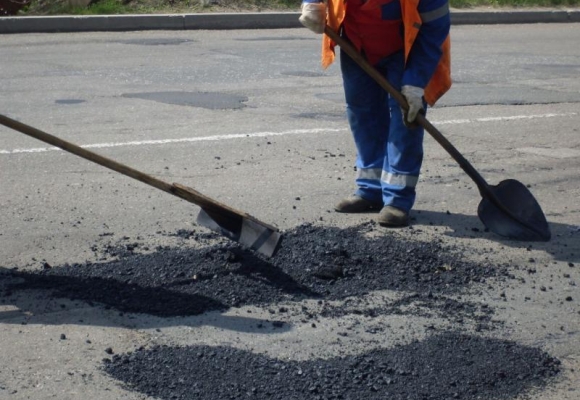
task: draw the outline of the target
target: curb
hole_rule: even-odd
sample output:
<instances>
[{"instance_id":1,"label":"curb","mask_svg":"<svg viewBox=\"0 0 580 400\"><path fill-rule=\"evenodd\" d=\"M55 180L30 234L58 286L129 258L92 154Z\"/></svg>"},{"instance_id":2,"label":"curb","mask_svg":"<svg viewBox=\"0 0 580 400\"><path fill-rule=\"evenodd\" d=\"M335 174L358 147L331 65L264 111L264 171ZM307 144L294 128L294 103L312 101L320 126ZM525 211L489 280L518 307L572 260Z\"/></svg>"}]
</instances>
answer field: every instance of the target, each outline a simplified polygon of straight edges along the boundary
<instances>
[{"instance_id":1,"label":"curb","mask_svg":"<svg viewBox=\"0 0 580 400\"><path fill-rule=\"evenodd\" d=\"M263 29L297 28L303 26L298 22L299 12L287 12L285 13L222 13L174 14L105 15L91 16L0 17L0 34L21 33L87 32L96 31L128 31L151 30L194 30ZM492 11L488 12L468 11L451 11L451 17L452 25L489 24L561 23L580 22L580 10L556 10L554 11Z\"/></svg>"},{"instance_id":2,"label":"curb","mask_svg":"<svg viewBox=\"0 0 580 400\"><path fill-rule=\"evenodd\" d=\"M451 23L457 25L488 24L518 24L541 23L565 23L580 22L580 10L569 10L515 11L493 11L479 12L475 11L471 12L451 12Z\"/></svg>"}]
</instances>

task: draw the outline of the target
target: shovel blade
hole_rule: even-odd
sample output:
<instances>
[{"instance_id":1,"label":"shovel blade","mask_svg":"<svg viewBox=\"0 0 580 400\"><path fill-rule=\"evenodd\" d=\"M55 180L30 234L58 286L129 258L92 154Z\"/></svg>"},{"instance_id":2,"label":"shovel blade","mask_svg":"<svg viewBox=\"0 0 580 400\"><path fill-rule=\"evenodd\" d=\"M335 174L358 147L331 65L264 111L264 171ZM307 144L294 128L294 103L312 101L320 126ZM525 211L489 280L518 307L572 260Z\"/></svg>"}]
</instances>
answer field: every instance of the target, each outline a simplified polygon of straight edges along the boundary
<instances>
[{"instance_id":1,"label":"shovel blade","mask_svg":"<svg viewBox=\"0 0 580 400\"><path fill-rule=\"evenodd\" d=\"M545 216L540 206L532 194L527 187L517 180L510 179L505 180L494 186L490 185L489 187L497 199L509 212L502 210L491 199L484 196L478 207L478 216L487 228L491 231L501 236L512 239L524 241L549 241L551 237L550 229Z\"/></svg>"},{"instance_id":2,"label":"shovel blade","mask_svg":"<svg viewBox=\"0 0 580 400\"><path fill-rule=\"evenodd\" d=\"M282 237L280 232L271 227L249 218L241 217L233 224L231 219L226 221L219 215L213 213L202 208L197 217L197 223L210 229L226 237L258 252L268 257L274 256L279 249Z\"/></svg>"}]
</instances>

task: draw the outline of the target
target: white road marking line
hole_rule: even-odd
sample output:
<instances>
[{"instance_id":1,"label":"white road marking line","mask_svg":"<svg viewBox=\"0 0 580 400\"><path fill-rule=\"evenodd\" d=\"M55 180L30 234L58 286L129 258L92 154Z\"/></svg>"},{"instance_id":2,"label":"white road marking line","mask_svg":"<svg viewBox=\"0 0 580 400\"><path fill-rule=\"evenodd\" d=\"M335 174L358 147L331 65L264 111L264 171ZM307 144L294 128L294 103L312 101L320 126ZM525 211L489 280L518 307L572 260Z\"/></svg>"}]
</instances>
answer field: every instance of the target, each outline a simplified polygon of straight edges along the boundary
<instances>
[{"instance_id":1,"label":"white road marking line","mask_svg":"<svg viewBox=\"0 0 580 400\"><path fill-rule=\"evenodd\" d=\"M123 142L99 143L79 146L86 149L97 148L105 148L129 146L154 145L207 141L215 141L236 139L262 137L268 137L310 133L311 134L342 131L343 129L315 128L317 129L301 129L277 132L259 132L244 134L235 134L185 138L170 139L150 140ZM36 153L52 151L63 151L59 148L55 147L46 147L44 148L36 148L5 150L0 150L0 154L9 154Z\"/></svg>"},{"instance_id":2,"label":"white road marking line","mask_svg":"<svg viewBox=\"0 0 580 400\"><path fill-rule=\"evenodd\" d=\"M526 115L519 115L499 117L490 117L470 119L445 120L443 121L431 121L433 125L454 124L461 124L479 122L488 122L507 121L528 119L549 118L578 115L578 113L573 112L571 113L550 113L546 114Z\"/></svg>"},{"instance_id":3,"label":"white road marking line","mask_svg":"<svg viewBox=\"0 0 580 400\"><path fill-rule=\"evenodd\" d=\"M280 136L298 134L310 134L340 132L347 128L338 129L326 128L317 128L315 129L302 129L274 132L257 132L245 134L216 135L212 136L170 139L150 140L122 142L99 143L80 146L85 149L102 148L169 144L208 141L216 141L248 138ZM499 117L489 117L470 119L462 119L435 121L431 121L434 125L457 124L463 124L481 122L491 122L530 119L550 118L579 115L573 111L572 113L555 113L528 115L519 115ZM33 148L8 150L0 149L0 155L9 155L27 153L38 153L54 151L63 151L59 148L53 147L45 147L41 148Z\"/></svg>"}]
</instances>

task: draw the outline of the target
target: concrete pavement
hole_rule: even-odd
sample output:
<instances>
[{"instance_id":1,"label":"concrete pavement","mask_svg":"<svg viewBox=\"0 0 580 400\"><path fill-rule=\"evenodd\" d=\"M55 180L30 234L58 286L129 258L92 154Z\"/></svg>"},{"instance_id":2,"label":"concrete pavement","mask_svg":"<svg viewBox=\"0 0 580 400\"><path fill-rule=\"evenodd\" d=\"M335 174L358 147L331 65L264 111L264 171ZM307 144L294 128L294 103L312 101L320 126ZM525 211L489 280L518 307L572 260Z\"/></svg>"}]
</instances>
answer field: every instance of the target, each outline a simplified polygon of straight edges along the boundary
<instances>
[{"instance_id":1,"label":"concrete pavement","mask_svg":"<svg viewBox=\"0 0 580 400\"><path fill-rule=\"evenodd\" d=\"M76 16L42 16L20 17L0 17L0 34L11 33L116 31L163 30L234 29L277 29L302 27L298 21L299 12L264 12L262 13L208 13L186 14L163 14ZM580 22L580 9L500 10L481 10L467 11L452 10L452 24L457 25L490 24L556 23Z\"/></svg>"}]
</instances>

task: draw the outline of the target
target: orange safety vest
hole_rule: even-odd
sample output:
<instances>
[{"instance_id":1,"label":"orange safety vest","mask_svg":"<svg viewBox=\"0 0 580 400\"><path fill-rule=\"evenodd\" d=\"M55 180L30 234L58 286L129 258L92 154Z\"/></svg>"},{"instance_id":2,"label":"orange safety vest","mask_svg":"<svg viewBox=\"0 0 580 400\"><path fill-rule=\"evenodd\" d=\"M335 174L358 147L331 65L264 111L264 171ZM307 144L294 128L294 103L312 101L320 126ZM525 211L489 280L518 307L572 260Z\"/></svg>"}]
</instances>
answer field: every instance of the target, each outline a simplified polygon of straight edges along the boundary
<instances>
[{"instance_id":1,"label":"orange safety vest","mask_svg":"<svg viewBox=\"0 0 580 400\"><path fill-rule=\"evenodd\" d=\"M403 28L401 16L401 8L398 0L366 0L363 2L360 0L348 1L345 18L341 26L342 32L359 52L363 52L368 62L372 65L378 64L380 60L403 49L404 45L402 31ZM383 12L387 18L383 20ZM396 14L398 11L398 19Z\"/></svg>"},{"instance_id":2,"label":"orange safety vest","mask_svg":"<svg viewBox=\"0 0 580 400\"><path fill-rule=\"evenodd\" d=\"M450 37L448 36L442 46L442 56L431 79L425 89L424 97L426 102L432 107L439 98L448 91L451 86L450 59ZM407 60L422 23L418 9L418 4L420 0L400 0L404 30L404 44L405 60ZM338 32L344 20L346 12L346 0L327 0L327 6L328 10L327 21L328 26L336 32ZM335 61L335 53L334 49L336 45L328 36L323 34L322 65L325 69Z\"/></svg>"}]
</instances>

